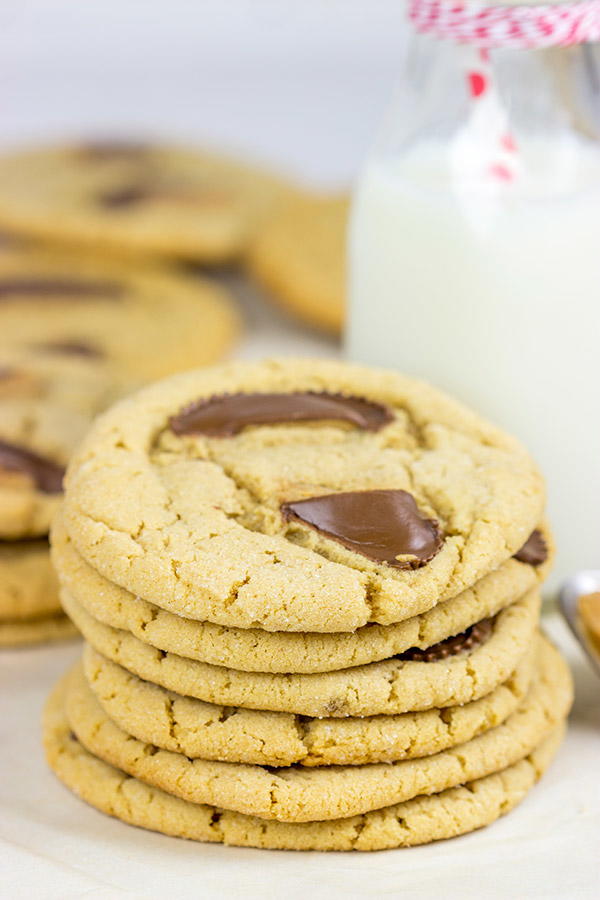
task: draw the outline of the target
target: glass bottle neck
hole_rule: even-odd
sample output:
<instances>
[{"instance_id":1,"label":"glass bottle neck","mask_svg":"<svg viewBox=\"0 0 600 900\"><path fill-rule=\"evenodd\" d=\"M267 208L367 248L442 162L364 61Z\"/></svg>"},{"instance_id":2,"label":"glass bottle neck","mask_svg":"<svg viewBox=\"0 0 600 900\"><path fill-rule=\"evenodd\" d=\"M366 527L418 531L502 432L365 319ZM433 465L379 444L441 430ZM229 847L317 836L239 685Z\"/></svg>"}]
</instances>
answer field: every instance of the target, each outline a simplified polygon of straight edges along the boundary
<instances>
[{"instance_id":1,"label":"glass bottle neck","mask_svg":"<svg viewBox=\"0 0 600 900\"><path fill-rule=\"evenodd\" d=\"M586 140L597 141L600 137L600 45L582 44L564 48L556 47L534 50L492 49L486 56L485 67L498 107L503 110L515 139L536 136L545 139L570 134ZM477 48L412 32L407 49L406 62L396 103L383 127L378 146L399 149L417 135L447 141L477 113L477 98L473 96L469 77L477 63Z\"/></svg>"}]
</instances>

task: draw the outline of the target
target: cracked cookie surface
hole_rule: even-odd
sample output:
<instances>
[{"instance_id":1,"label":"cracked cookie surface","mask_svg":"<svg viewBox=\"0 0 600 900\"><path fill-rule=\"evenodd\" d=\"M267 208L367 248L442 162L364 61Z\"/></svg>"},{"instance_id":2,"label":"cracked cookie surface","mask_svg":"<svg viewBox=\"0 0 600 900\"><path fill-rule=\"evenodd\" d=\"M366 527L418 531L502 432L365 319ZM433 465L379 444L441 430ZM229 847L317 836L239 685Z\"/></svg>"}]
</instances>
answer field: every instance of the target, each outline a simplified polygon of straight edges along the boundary
<instances>
[{"instance_id":1,"label":"cracked cookie surface","mask_svg":"<svg viewBox=\"0 0 600 900\"><path fill-rule=\"evenodd\" d=\"M312 718L283 713L218 706L180 695L140 679L87 646L84 652L83 668L89 687L108 716L124 731L142 741L189 757L272 766L360 765L426 756L465 742L502 722L516 709L528 690L536 656L551 659L557 654L546 641L538 648L537 641L508 680L480 699L460 706L387 716L333 718Z\"/></svg>"},{"instance_id":2,"label":"cracked cookie surface","mask_svg":"<svg viewBox=\"0 0 600 900\"><path fill-rule=\"evenodd\" d=\"M64 710L67 683L65 678L54 690L47 703L44 715L44 742L48 763L60 780L89 804L110 815L137 826L188 839L262 848L298 850L375 850L409 846L459 835L488 824L517 805L549 765L563 736L564 728L560 725L535 749L518 762L497 773L427 797L422 796L400 804L351 818L309 823L281 823L182 800L148 785L105 763L85 749L70 731Z\"/></svg>"},{"instance_id":3,"label":"cracked cookie surface","mask_svg":"<svg viewBox=\"0 0 600 900\"><path fill-rule=\"evenodd\" d=\"M234 628L183 618L142 600L104 578L79 555L65 530L60 512L55 518L52 531L53 559L64 588L92 617L114 628L129 631L141 641L162 650L215 665L250 671L282 673L312 673L338 670L385 659L414 647L426 648L446 637L460 632L481 619L493 615L522 596L544 578L551 559L551 553L542 564L534 566L511 559L456 597L440 603L430 611L389 627L371 624L351 633L334 633L270 632L253 629ZM546 542L551 541L545 528Z\"/></svg>"},{"instance_id":4,"label":"cracked cookie surface","mask_svg":"<svg viewBox=\"0 0 600 900\"><path fill-rule=\"evenodd\" d=\"M139 677L178 693L219 705L285 712L316 717L333 717L387 715L462 704L486 695L510 676L531 645L537 629L540 601L538 592L534 590L496 616L492 633L487 641L470 652L436 662L405 661L395 658L336 672L309 674L280 674L247 672L211 665L156 649L138 640L129 633L115 629L96 621L65 592L62 597L63 606L89 643L100 653Z\"/></svg>"},{"instance_id":5,"label":"cracked cookie surface","mask_svg":"<svg viewBox=\"0 0 600 900\"><path fill-rule=\"evenodd\" d=\"M128 256L156 255L205 262L221 262L240 256L261 219L291 191L283 181L259 169L199 150L112 140L18 151L0 157L0 227L37 238Z\"/></svg>"},{"instance_id":6,"label":"cracked cookie surface","mask_svg":"<svg viewBox=\"0 0 600 900\"><path fill-rule=\"evenodd\" d=\"M468 742L427 757L363 766L327 766L309 770L293 766L277 768L195 759L139 741L117 726L105 713L78 670L73 673L65 702L65 710L70 726L79 740L90 752L129 774L190 802L208 804L278 821L299 822L347 817L405 801L424 793L435 793L498 771L526 756L566 717L572 701L572 684L569 670L557 653L536 668L530 689L515 711L501 724Z\"/></svg>"},{"instance_id":7,"label":"cracked cookie surface","mask_svg":"<svg viewBox=\"0 0 600 900\"><path fill-rule=\"evenodd\" d=\"M108 579L160 607L182 616L229 626L279 631L350 632L372 621L384 625L410 618L461 592L504 563L521 548L541 518L544 496L542 481L531 460L517 442L432 388L393 373L333 362L292 360L234 365L174 376L120 403L95 424L70 465L65 510L66 529L82 557ZM285 519L281 505L327 495L366 491L393 492L411 497L421 521L434 521L442 537L432 559L419 561L401 544L394 550L398 563L388 564L367 557L302 521ZM357 398L387 410L392 420L372 430L333 421L284 423L249 427L231 438L175 433L169 422L189 406L226 394L296 394L300 392ZM415 515L406 528L415 528Z\"/></svg>"}]
</instances>

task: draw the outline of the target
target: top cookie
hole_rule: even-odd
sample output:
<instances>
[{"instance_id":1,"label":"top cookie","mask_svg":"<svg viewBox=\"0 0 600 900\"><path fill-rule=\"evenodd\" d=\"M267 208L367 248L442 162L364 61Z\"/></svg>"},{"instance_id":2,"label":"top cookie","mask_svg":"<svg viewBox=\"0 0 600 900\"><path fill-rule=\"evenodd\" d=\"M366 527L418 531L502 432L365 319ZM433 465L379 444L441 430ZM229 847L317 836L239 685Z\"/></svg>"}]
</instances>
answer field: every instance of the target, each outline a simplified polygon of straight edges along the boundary
<instances>
[{"instance_id":1,"label":"top cookie","mask_svg":"<svg viewBox=\"0 0 600 900\"><path fill-rule=\"evenodd\" d=\"M346 195L323 196L306 194L295 196L275 210L260 229L250 247L248 262L254 276L286 310L315 327L336 334L342 330L345 316L345 247L349 200Z\"/></svg>"},{"instance_id":2,"label":"top cookie","mask_svg":"<svg viewBox=\"0 0 600 900\"><path fill-rule=\"evenodd\" d=\"M112 366L116 376L137 384L184 369L217 361L231 346L239 328L239 318L227 291L197 275L172 274L161 267L98 259L33 247L9 239L0 244L0 346L22 346L45 353L99 360Z\"/></svg>"},{"instance_id":3,"label":"top cookie","mask_svg":"<svg viewBox=\"0 0 600 900\"><path fill-rule=\"evenodd\" d=\"M469 586L517 552L540 521L544 500L543 482L530 458L517 442L430 386L388 371L326 361L290 360L248 364L238 363L182 374L154 385L115 406L95 423L69 467L65 505L65 527L81 555L105 577L161 607L190 618L272 631L350 631L371 621L388 624L420 613Z\"/></svg>"},{"instance_id":4,"label":"top cookie","mask_svg":"<svg viewBox=\"0 0 600 900\"><path fill-rule=\"evenodd\" d=\"M0 227L40 238L91 246L96 250L108 250L122 254L156 254L209 262L221 262L241 255L257 223L287 191L280 180L266 173L222 157L199 151L147 143L116 141L93 141L76 145L51 147L14 153L0 158Z\"/></svg>"}]
</instances>

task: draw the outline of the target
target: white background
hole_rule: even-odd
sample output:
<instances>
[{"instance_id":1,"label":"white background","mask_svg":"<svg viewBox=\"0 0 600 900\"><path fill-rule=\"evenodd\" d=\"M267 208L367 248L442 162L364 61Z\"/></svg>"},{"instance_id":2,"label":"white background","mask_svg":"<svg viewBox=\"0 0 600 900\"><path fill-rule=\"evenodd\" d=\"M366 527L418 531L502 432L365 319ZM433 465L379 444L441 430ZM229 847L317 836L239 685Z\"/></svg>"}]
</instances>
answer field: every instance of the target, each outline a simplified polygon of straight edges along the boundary
<instances>
[{"instance_id":1,"label":"white background","mask_svg":"<svg viewBox=\"0 0 600 900\"><path fill-rule=\"evenodd\" d=\"M392 91L404 36L402 0L121 0L0 0L0 144L82 133L145 133L200 139L267 160L308 181L332 186L346 184L358 167ZM600 687L559 622L552 631L575 665L578 694L568 741L544 782L514 814L479 834L431 847L369 855L287 854L197 845L131 829L88 808L62 788L45 767L39 741L39 713L50 683L79 652L73 645L0 654L0 896L58 900L69 898L235 898L269 900L304 898L406 897L413 900L462 898L593 898L598 884ZM253 335L241 352L248 357L276 351L328 352L331 348L255 307Z\"/></svg>"},{"instance_id":2,"label":"white background","mask_svg":"<svg viewBox=\"0 0 600 900\"><path fill-rule=\"evenodd\" d=\"M346 182L363 156L394 85L405 30L403 0L147 0L2 0L0 7L0 125L4 142L98 129L158 133L203 139L256 155L311 180L333 184Z\"/></svg>"}]
</instances>

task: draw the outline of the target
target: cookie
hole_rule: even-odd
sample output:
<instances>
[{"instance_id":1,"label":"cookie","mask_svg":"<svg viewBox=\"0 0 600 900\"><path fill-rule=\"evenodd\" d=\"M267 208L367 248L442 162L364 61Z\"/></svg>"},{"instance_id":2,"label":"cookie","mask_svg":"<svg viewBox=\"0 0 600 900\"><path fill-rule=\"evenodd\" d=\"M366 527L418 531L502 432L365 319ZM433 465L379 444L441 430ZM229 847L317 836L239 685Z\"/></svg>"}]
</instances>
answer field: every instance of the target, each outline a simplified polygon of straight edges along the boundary
<instances>
[{"instance_id":1,"label":"cookie","mask_svg":"<svg viewBox=\"0 0 600 900\"><path fill-rule=\"evenodd\" d=\"M24 621L62 613L56 576L50 560L49 547L46 539L28 541L0 542L0 624L5 620Z\"/></svg>"},{"instance_id":2,"label":"cookie","mask_svg":"<svg viewBox=\"0 0 600 900\"><path fill-rule=\"evenodd\" d=\"M60 503L65 468L73 449L82 437L96 413L112 401L117 393L114 377L105 365L98 361L62 352L47 353L36 350L0 350L0 540L36 537L47 534L50 522Z\"/></svg>"},{"instance_id":3,"label":"cookie","mask_svg":"<svg viewBox=\"0 0 600 900\"><path fill-rule=\"evenodd\" d=\"M253 364L238 363L179 375L154 385L116 405L93 426L70 465L65 503L65 527L81 556L108 580L174 614L224 625L278 631L351 632L371 621L386 625L410 618L461 592L504 563L521 548L542 517L544 493L541 477L520 444L434 389L395 373L335 362L288 360Z\"/></svg>"},{"instance_id":4,"label":"cookie","mask_svg":"<svg viewBox=\"0 0 600 900\"><path fill-rule=\"evenodd\" d=\"M67 243L79 247L130 256L157 255L218 264L241 256L262 218L290 192L280 179L263 171L204 151L157 144L114 141L95 141L14 152L0 159L0 228L44 240Z\"/></svg>"},{"instance_id":5,"label":"cookie","mask_svg":"<svg viewBox=\"0 0 600 900\"><path fill-rule=\"evenodd\" d=\"M192 840L275 849L316 850L375 850L409 846L459 835L488 824L517 805L549 765L562 738L564 728L560 725L534 750L500 772L440 793L421 797L367 814L332 821L289 824L262 819L182 800L148 785L105 763L85 749L71 732L64 711L67 682L62 680L49 698L44 715L44 742L49 765L66 786L92 806L133 825Z\"/></svg>"},{"instance_id":6,"label":"cookie","mask_svg":"<svg viewBox=\"0 0 600 900\"><path fill-rule=\"evenodd\" d=\"M459 705L482 697L509 678L533 641L537 626L540 602L538 591L532 591L519 601L497 614L479 645L449 657L430 662L396 658L336 672L313 674L291 674L251 673L210 665L155 649L139 641L128 632L117 630L96 621L64 591L62 597L63 606L89 643L100 653L139 677L178 693L220 705L284 712L316 717L392 715L438 707Z\"/></svg>"},{"instance_id":7,"label":"cookie","mask_svg":"<svg viewBox=\"0 0 600 900\"><path fill-rule=\"evenodd\" d=\"M135 385L184 369L215 362L231 348L239 330L240 322L233 301L224 289L198 275L173 273L155 265L138 265L62 253L56 251L12 245L0 253L0 345L33 347L50 359L59 355L104 362L127 384Z\"/></svg>"},{"instance_id":8,"label":"cookie","mask_svg":"<svg viewBox=\"0 0 600 900\"><path fill-rule=\"evenodd\" d=\"M216 665L248 671L291 673L311 673L337 670L385 659L414 647L426 648L449 636L463 631L482 618L492 616L530 590L546 572L551 554L547 553L544 562L536 565L510 560L456 597L441 603L427 612L397 624L388 626L367 625L352 633L327 634L288 632L267 632L256 629L230 628L183 618L144 601L102 577L78 554L66 532L60 512L54 520L52 537L54 562L67 591L92 617L114 628L129 631L141 641L162 650ZM547 548L550 540L546 529Z\"/></svg>"},{"instance_id":9,"label":"cookie","mask_svg":"<svg viewBox=\"0 0 600 900\"><path fill-rule=\"evenodd\" d=\"M525 656L508 680L480 699L464 705L401 715L318 719L283 713L217 706L171 692L138 678L87 646L84 652L83 665L88 684L107 716L121 729L141 741L194 758L272 766L359 765L427 756L464 742L500 724L516 709L528 690L538 649L537 644ZM543 659L554 659L556 652L545 642L539 650Z\"/></svg>"},{"instance_id":10,"label":"cookie","mask_svg":"<svg viewBox=\"0 0 600 900\"><path fill-rule=\"evenodd\" d=\"M59 641L73 638L78 635L77 629L66 615L57 615L26 620L19 619L11 620L0 620L0 647L7 648Z\"/></svg>"},{"instance_id":11,"label":"cookie","mask_svg":"<svg viewBox=\"0 0 600 900\"><path fill-rule=\"evenodd\" d=\"M251 243L248 259L249 271L282 308L313 326L337 335L342 329L345 317L346 299L346 259L345 246L349 201L346 195L323 196L307 194L295 197L279 208L264 223Z\"/></svg>"},{"instance_id":12,"label":"cookie","mask_svg":"<svg viewBox=\"0 0 600 900\"><path fill-rule=\"evenodd\" d=\"M65 710L69 724L78 739L91 753L132 776L190 802L208 804L268 819L291 822L318 821L356 815L408 800L423 793L435 793L487 775L513 764L533 750L566 716L572 700L571 674L556 654L548 667L537 669L530 690L515 712L502 724L462 745L431 756L383 764L313 768L309 771L290 767L273 770L267 767L194 759L137 740L121 729L107 716L89 688L80 670L75 673L65 701Z\"/></svg>"}]
</instances>

